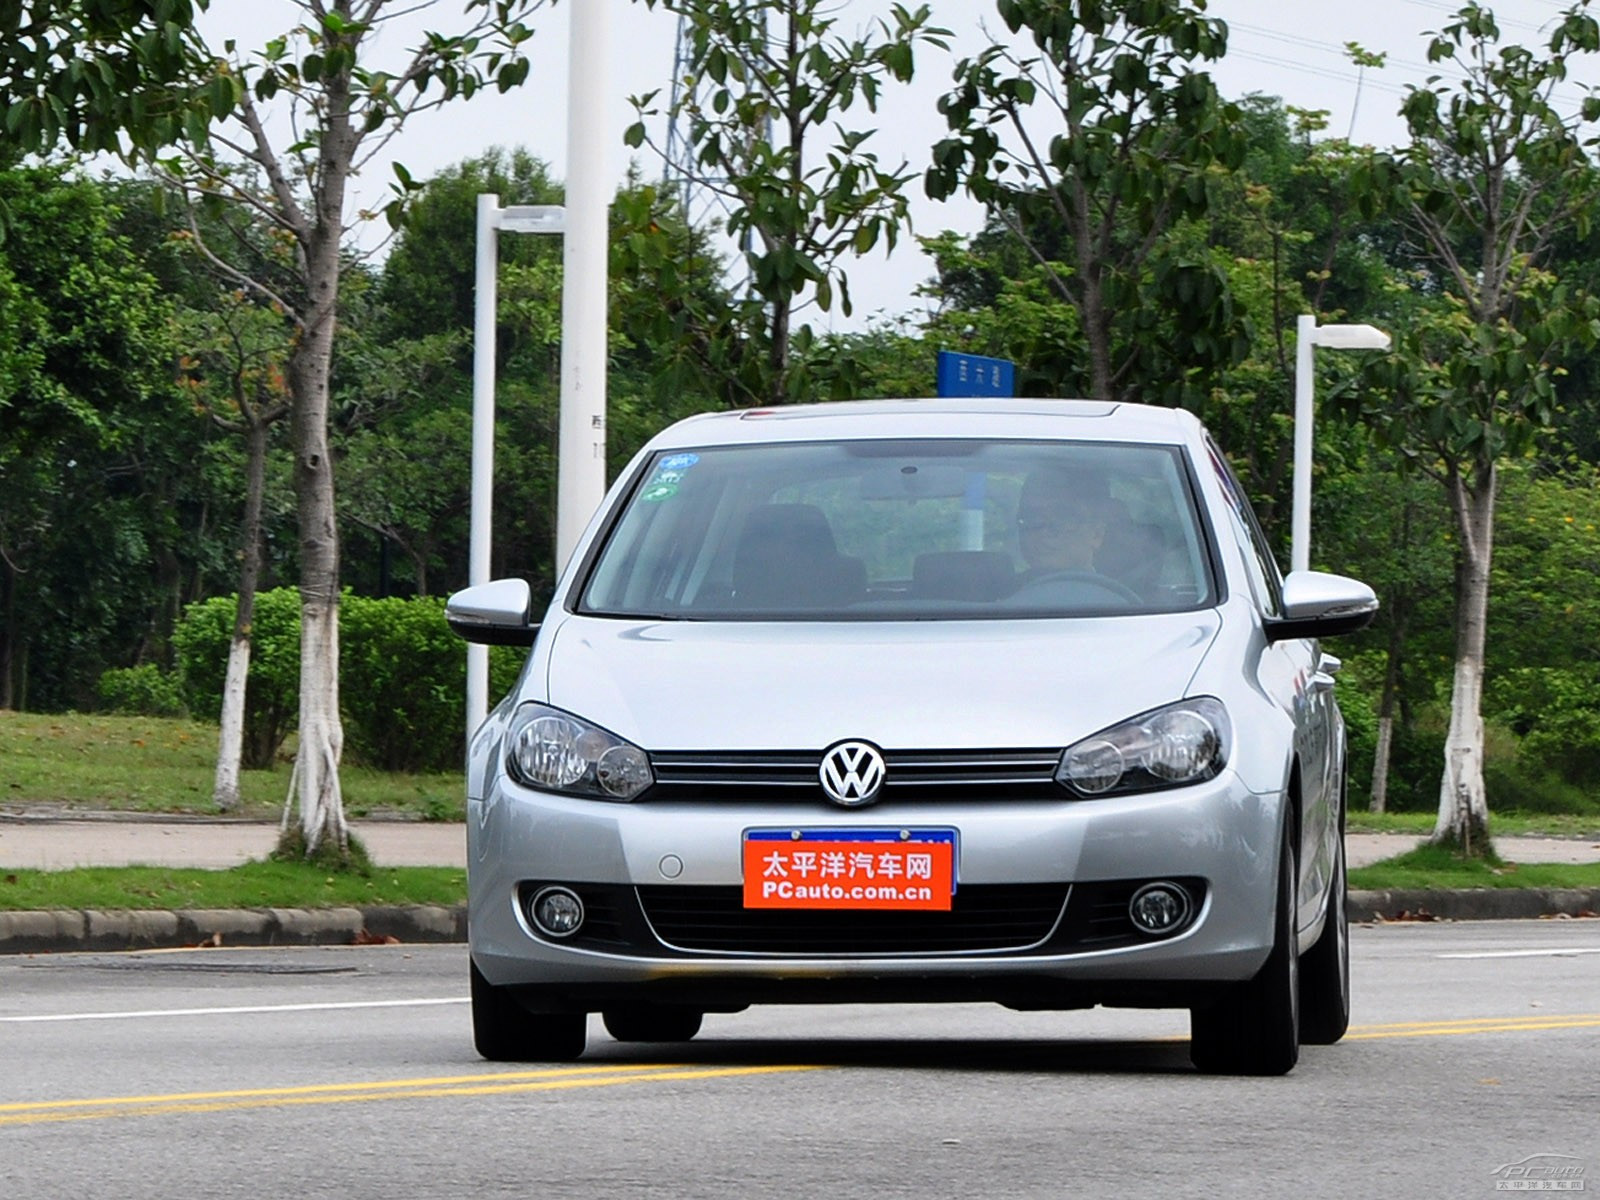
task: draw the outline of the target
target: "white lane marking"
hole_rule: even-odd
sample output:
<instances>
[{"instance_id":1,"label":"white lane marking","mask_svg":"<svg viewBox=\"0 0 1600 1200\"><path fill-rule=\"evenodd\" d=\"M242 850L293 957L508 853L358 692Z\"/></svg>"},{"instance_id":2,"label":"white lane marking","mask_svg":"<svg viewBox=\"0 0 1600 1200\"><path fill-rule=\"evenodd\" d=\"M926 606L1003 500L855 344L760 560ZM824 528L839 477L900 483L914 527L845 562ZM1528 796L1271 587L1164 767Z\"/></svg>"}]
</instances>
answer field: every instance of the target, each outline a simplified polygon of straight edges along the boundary
<instances>
[{"instance_id":1,"label":"white lane marking","mask_svg":"<svg viewBox=\"0 0 1600 1200\"><path fill-rule=\"evenodd\" d=\"M1587 954L1600 954L1600 947L1570 947L1564 948L1530 949L1521 950L1439 953L1435 957L1445 959L1485 959L1535 957L1557 957Z\"/></svg>"},{"instance_id":2,"label":"white lane marking","mask_svg":"<svg viewBox=\"0 0 1600 1200\"><path fill-rule=\"evenodd\" d=\"M453 997L351 1002L336 1002L174 1009L7 1016L0 1016L0 1023L36 1023L246 1014L277 1013L448 1005L469 1003L468 997Z\"/></svg>"}]
</instances>

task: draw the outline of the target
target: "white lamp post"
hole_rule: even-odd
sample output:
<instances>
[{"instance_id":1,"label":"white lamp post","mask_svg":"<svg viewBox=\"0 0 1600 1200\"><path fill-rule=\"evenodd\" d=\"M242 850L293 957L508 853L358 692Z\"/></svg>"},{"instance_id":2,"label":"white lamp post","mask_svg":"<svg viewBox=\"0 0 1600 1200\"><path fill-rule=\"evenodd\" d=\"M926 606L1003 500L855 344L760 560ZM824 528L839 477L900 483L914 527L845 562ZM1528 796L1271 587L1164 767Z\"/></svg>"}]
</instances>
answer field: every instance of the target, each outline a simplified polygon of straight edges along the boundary
<instances>
[{"instance_id":1,"label":"white lamp post","mask_svg":"<svg viewBox=\"0 0 1600 1200\"><path fill-rule=\"evenodd\" d=\"M489 582L492 517L493 445L495 415L498 236L500 232L562 233L564 212L560 206L500 206L497 194L479 194L477 206L469 554L469 586ZM466 725L469 738L487 714L488 672L488 646L472 644L467 647Z\"/></svg>"},{"instance_id":2,"label":"white lamp post","mask_svg":"<svg viewBox=\"0 0 1600 1200\"><path fill-rule=\"evenodd\" d=\"M1386 333L1368 324L1338 324L1318 326L1313 315L1302 315L1298 318L1296 356L1291 571L1309 570L1314 388L1314 348L1388 350L1392 338Z\"/></svg>"},{"instance_id":3,"label":"white lamp post","mask_svg":"<svg viewBox=\"0 0 1600 1200\"><path fill-rule=\"evenodd\" d=\"M570 8L566 206L569 220L564 241L557 514L555 569L559 577L605 493L607 380L607 272L609 193L605 166L608 142L609 62L608 49L611 0L574 0Z\"/></svg>"}]
</instances>

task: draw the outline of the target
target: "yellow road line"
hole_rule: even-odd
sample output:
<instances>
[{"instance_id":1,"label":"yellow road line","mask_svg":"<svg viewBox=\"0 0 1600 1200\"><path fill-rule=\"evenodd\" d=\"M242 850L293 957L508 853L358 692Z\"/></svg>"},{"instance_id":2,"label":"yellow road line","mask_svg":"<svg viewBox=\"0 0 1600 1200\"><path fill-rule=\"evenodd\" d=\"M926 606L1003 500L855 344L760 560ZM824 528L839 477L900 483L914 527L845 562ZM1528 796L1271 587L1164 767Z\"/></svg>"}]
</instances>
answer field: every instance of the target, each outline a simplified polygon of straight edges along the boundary
<instances>
[{"instance_id":1,"label":"yellow road line","mask_svg":"<svg viewBox=\"0 0 1600 1200\"><path fill-rule=\"evenodd\" d=\"M236 1110L464 1096L482 1096L612 1086L625 1084L712 1079L803 1071L821 1069L806 1064L725 1068L602 1067L468 1077L458 1086L439 1080L394 1081L373 1083L139 1097L127 1097L6 1105L0 1115L0 1127L144 1116L211 1113ZM471 1080L486 1081L470 1087Z\"/></svg>"},{"instance_id":2,"label":"yellow road line","mask_svg":"<svg viewBox=\"0 0 1600 1200\"><path fill-rule=\"evenodd\" d=\"M1454 1029L1459 1026L1503 1026L1508 1021L1600 1021L1600 1013L1523 1013L1522 1016L1460 1016L1439 1021L1390 1021L1380 1026L1350 1026L1350 1031L1373 1029Z\"/></svg>"},{"instance_id":3,"label":"yellow road line","mask_svg":"<svg viewBox=\"0 0 1600 1200\"><path fill-rule=\"evenodd\" d=\"M646 1083L717 1079L827 1069L817 1065L788 1065L700 1068L682 1064L576 1066L522 1071L267 1088L25 1102L0 1104L0 1127L98 1120L109 1118L211 1113L257 1108L277 1108L431 1098L490 1096ZM1540 1031L1600 1027L1600 1013L1518 1017L1488 1017L1352 1026L1345 1040L1390 1039Z\"/></svg>"},{"instance_id":4,"label":"yellow road line","mask_svg":"<svg viewBox=\"0 0 1600 1200\"><path fill-rule=\"evenodd\" d=\"M1586 1015L1519 1018L1475 1018L1447 1021L1352 1027L1345 1040L1362 1040L1429 1037L1556 1030L1600 1027L1600 1015Z\"/></svg>"},{"instance_id":5,"label":"yellow road line","mask_svg":"<svg viewBox=\"0 0 1600 1200\"><path fill-rule=\"evenodd\" d=\"M688 1069L692 1064L669 1063L628 1065L615 1064L450 1076L307 1085L292 1087L199 1092L159 1095L0 1104L0 1114L34 1109L240 1099L263 1097L284 1097L355 1091L364 1092L470 1084L504 1083L622 1072L643 1074L654 1071Z\"/></svg>"}]
</instances>

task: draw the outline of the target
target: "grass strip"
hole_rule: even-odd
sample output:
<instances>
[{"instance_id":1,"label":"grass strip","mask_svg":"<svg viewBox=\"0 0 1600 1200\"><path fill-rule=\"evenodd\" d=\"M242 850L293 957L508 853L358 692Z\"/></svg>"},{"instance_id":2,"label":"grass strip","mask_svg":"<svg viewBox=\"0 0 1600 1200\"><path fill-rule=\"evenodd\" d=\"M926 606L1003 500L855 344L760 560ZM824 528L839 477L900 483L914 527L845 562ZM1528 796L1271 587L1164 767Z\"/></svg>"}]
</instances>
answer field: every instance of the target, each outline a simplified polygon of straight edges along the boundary
<instances>
[{"instance_id":1,"label":"grass strip","mask_svg":"<svg viewBox=\"0 0 1600 1200\"><path fill-rule=\"evenodd\" d=\"M360 907L372 905L456 905L466 900L466 875L460 868L428 867L371 868L370 873L330 872L307 864L254 861L226 870L149 867L79 868L56 871L19 870L0 872L0 910L97 909L101 910Z\"/></svg>"},{"instance_id":2,"label":"grass strip","mask_svg":"<svg viewBox=\"0 0 1600 1200\"><path fill-rule=\"evenodd\" d=\"M1522 836L1567 837L1600 840L1600 813L1548 813L1493 810L1490 815L1491 835L1499 837ZM1347 829L1352 832L1405 833L1427 838L1433 832L1437 817L1433 812L1395 812L1379 814L1353 807L1347 814Z\"/></svg>"},{"instance_id":3,"label":"grass strip","mask_svg":"<svg viewBox=\"0 0 1600 1200\"><path fill-rule=\"evenodd\" d=\"M1600 888L1600 863L1580 864L1522 864L1494 859L1465 859L1443 847L1420 846L1404 854L1367 866L1349 870L1349 887L1362 890L1497 888Z\"/></svg>"},{"instance_id":4,"label":"grass strip","mask_svg":"<svg viewBox=\"0 0 1600 1200\"><path fill-rule=\"evenodd\" d=\"M216 814L212 796L218 740L217 725L189 720L97 714L43 714L0 711L0 804L13 806L54 805L93 810ZM464 777L459 773L410 774L380 771L347 762L339 772L347 816L358 818L376 812L398 813L428 820L464 820ZM241 803L232 815L257 819L276 817L281 812L290 779L289 745L274 768L241 772Z\"/></svg>"}]
</instances>

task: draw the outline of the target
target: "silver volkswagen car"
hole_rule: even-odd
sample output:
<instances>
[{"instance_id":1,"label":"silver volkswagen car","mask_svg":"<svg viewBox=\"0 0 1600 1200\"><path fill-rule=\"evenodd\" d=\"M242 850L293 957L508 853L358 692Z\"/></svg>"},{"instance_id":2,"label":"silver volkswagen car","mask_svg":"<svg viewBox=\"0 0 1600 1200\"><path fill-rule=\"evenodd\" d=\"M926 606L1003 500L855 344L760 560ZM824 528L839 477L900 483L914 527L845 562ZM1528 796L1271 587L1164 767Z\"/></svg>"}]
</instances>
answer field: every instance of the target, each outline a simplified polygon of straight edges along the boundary
<instances>
[{"instance_id":1,"label":"silver volkswagen car","mask_svg":"<svg viewBox=\"0 0 1600 1200\"><path fill-rule=\"evenodd\" d=\"M1345 734L1333 693L1337 663L1318 640L1366 625L1378 605L1364 583L1319 572L1280 574L1239 484L1204 427L1184 411L1076 401L881 401L708 414L677 423L647 444L611 489L541 615L523 581L502 579L452 596L448 620L469 641L531 646L520 680L470 741L468 774L471 999L477 1050L494 1061L577 1058L593 1011L619 1040L690 1039L704 1017L761 1003L987 1001L1034 1011L1109 1005L1190 1009L1193 1062L1203 1071L1276 1075L1294 1067L1301 1044L1337 1042L1347 1027L1349 999L1343 844Z\"/></svg>"}]
</instances>

